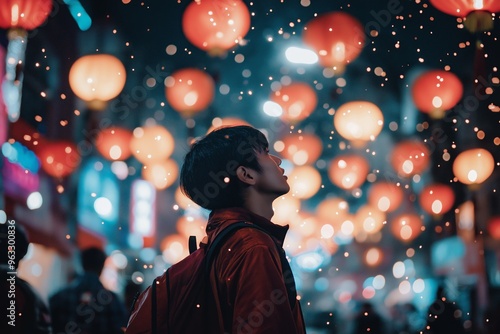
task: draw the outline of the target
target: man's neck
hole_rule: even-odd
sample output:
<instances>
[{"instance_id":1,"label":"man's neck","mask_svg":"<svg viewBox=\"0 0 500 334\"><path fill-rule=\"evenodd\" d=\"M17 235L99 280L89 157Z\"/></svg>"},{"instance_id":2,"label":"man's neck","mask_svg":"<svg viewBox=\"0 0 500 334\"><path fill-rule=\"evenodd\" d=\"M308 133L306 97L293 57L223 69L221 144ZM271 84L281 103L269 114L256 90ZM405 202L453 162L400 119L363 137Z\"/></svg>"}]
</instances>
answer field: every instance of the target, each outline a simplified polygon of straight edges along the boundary
<instances>
[{"instance_id":1,"label":"man's neck","mask_svg":"<svg viewBox=\"0 0 500 334\"><path fill-rule=\"evenodd\" d=\"M269 220L273 217L274 213L272 206L274 199L272 198L259 197L257 198L252 198L252 200L247 200L244 206L245 208L253 213L261 216Z\"/></svg>"}]
</instances>

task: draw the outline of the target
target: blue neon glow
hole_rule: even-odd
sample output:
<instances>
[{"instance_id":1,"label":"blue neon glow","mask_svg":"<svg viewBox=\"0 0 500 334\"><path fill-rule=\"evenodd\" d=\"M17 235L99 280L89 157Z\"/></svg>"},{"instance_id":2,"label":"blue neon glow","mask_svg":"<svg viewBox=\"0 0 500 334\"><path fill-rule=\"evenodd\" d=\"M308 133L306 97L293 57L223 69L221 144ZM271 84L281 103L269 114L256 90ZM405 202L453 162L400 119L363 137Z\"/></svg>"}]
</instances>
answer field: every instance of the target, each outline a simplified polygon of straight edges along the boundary
<instances>
[{"instance_id":1,"label":"blue neon glow","mask_svg":"<svg viewBox=\"0 0 500 334\"><path fill-rule=\"evenodd\" d=\"M91 26L92 24L92 20L81 4L80 1L76 0L64 0L64 3L67 5L70 12L77 24L80 29L80 30L84 31L88 30Z\"/></svg>"}]
</instances>

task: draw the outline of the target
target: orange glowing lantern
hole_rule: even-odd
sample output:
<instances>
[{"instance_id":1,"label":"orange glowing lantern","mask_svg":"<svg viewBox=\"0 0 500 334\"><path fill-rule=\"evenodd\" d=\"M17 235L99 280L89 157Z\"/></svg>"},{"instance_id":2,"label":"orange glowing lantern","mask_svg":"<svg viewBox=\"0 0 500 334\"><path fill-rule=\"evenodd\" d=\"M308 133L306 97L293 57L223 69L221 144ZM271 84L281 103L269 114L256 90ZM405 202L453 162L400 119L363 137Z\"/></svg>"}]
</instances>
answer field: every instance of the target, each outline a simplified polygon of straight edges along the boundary
<instances>
[{"instance_id":1,"label":"orange glowing lantern","mask_svg":"<svg viewBox=\"0 0 500 334\"><path fill-rule=\"evenodd\" d=\"M126 72L125 68L119 59L114 56L107 54L96 54L84 56L75 61L71 67L69 74L69 83L72 90L79 98L87 102L89 108L95 110L103 110L106 106L108 101L119 95L125 85L126 79Z\"/></svg>"},{"instance_id":2,"label":"orange glowing lantern","mask_svg":"<svg viewBox=\"0 0 500 334\"><path fill-rule=\"evenodd\" d=\"M489 151L479 148L464 151L457 156L453 163L453 172L456 178L462 183L473 186L483 183L493 172L495 163L492 155Z\"/></svg>"},{"instance_id":3,"label":"orange glowing lantern","mask_svg":"<svg viewBox=\"0 0 500 334\"><path fill-rule=\"evenodd\" d=\"M142 170L142 175L144 179L152 183L156 189L161 190L165 189L172 185L177 179L179 171L178 165L175 161L171 159L167 159L166 161L160 162L155 162L144 166Z\"/></svg>"},{"instance_id":4,"label":"orange glowing lantern","mask_svg":"<svg viewBox=\"0 0 500 334\"><path fill-rule=\"evenodd\" d=\"M359 226L360 229L369 234L373 234L380 231L386 223L386 217L385 213L381 211L377 208L369 204L365 204L358 209L355 215L355 225Z\"/></svg>"},{"instance_id":5,"label":"orange glowing lantern","mask_svg":"<svg viewBox=\"0 0 500 334\"><path fill-rule=\"evenodd\" d=\"M415 80L412 87L412 95L414 103L419 110L425 113L429 113L432 118L439 119L443 118L447 110L451 109L459 102L462 97L463 91L463 85L457 76L450 72L439 70L432 70L424 73Z\"/></svg>"},{"instance_id":6,"label":"orange glowing lantern","mask_svg":"<svg viewBox=\"0 0 500 334\"><path fill-rule=\"evenodd\" d=\"M338 230L348 215L349 213L349 207L347 202L341 198L333 197L331 198L327 198L320 202L316 209L316 213L320 221L328 222L332 224L335 230Z\"/></svg>"},{"instance_id":7,"label":"orange glowing lantern","mask_svg":"<svg viewBox=\"0 0 500 334\"><path fill-rule=\"evenodd\" d=\"M183 235L187 240L191 236L196 236L197 243L201 241L206 235L205 228L206 230L206 225L207 221L203 217L193 216L181 216L177 221L176 226L178 231L180 235Z\"/></svg>"},{"instance_id":8,"label":"orange glowing lantern","mask_svg":"<svg viewBox=\"0 0 500 334\"><path fill-rule=\"evenodd\" d=\"M313 134L299 133L288 135L281 139L284 145L284 149L280 152L283 157L297 165L313 164L318 159L322 152L322 148L323 148L321 139L317 136Z\"/></svg>"},{"instance_id":9,"label":"orange glowing lantern","mask_svg":"<svg viewBox=\"0 0 500 334\"><path fill-rule=\"evenodd\" d=\"M368 194L368 203L376 207L383 212L391 212L397 209L401 203L403 199L404 194L402 189L395 184L388 182L383 181L373 184L371 187Z\"/></svg>"},{"instance_id":10,"label":"orange glowing lantern","mask_svg":"<svg viewBox=\"0 0 500 334\"><path fill-rule=\"evenodd\" d=\"M8 29L11 28L18 28L26 30L32 30L38 27L45 21L52 10L52 0L11 0L9 1L3 1L0 5L0 28Z\"/></svg>"},{"instance_id":11,"label":"orange glowing lantern","mask_svg":"<svg viewBox=\"0 0 500 334\"><path fill-rule=\"evenodd\" d=\"M393 150L391 158L391 163L396 172L400 175L405 176L410 176L421 173L427 168L429 161L429 151L425 145L422 142L414 140L406 140L396 144Z\"/></svg>"},{"instance_id":12,"label":"orange glowing lantern","mask_svg":"<svg viewBox=\"0 0 500 334\"><path fill-rule=\"evenodd\" d=\"M241 119L234 117L227 117L225 118L216 118L212 121L212 125L207 131L207 133L209 133L216 129L220 127L231 126L237 126L244 125L249 126L251 125L247 122Z\"/></svg>"},{"instance_id":13,"label":"orange glowing lantern","mask_svg":"<svg viewBox=\"0 0 500 334\"><path fill-rule=\"evenodd\" d=\"M413 240L421 233L423 224L421 219L418 215L412 214L402 214L395 218L392 222L391 227L391 231L395 237L404 242L409 242Z\"/></svg>"},{"instance_id":14,"label":"orange glowing lantern","mask_svg":"<svg viewBox=\"0 0 500 334\"><path fill-rule=\"evenodd\" d=\"M300 199L307 199L311 197L317 193L321 186L321 175L314 167L305 165L307 166L299 166L294 168L288 177L288 182L290 185L290 192L295 196Z\"/></svg>"},{"instance_id":15,"label":"orange glowing lantern","mask_svg":"<svg viewBox=\"0 0 500 334\"><path fill-rule=\"evenodd\" d=\"M297 215L300 209L301 204L300 200L296 197L289 193L278 198L273 202L273 208L274 214L272 219L273 223L280 225L285 225L289 224L292 219Z\"/></svg>"},{"instance_id":16,"label":"orange glowing lantern","mask_svg":"<svg viewBox=\"0 0 500 334\"><path fill-rule=\"evenodd\" d=\"M488 220L487 227L488 232L491 237L496 240L500 240L500 216L493 216Z\"/></svg>"},{"instance_id":17,"label":"orange glowing lantern","mask_svg":"<svg viewBox=\"0 0 500 334\"><path fill-rule=\"evenodd\" d=\"M211 55L222 55L227 50L241 43L250 28L250 13L244 2L240 0L197 0L190 3L185 10L182 19L182 26L183 32L187 39L194 45L200 49L206 51Z\"/></svg>"},{"instance_id":18,"label":"orange glowing lantern","mask_svg":"<svg viewBox=\"0 0 500 334\"><path fill-rule=\"evenodd\" d=\"M133 132L133 136L130 142L130 147L135 158L144 164L149 164L166 160L173 152L175 143L173 137L168 130L161 126L157 125L153 126L136 128Z\"/></svg>"},{"instance_id":19,"label":"orange glowing lantern","mask_svg":"<svg viewBox=\"0 0 500 334\"><path fill-rule=\"evenodd\" d=\"M175 72L164 81L166 86L165 91L166 97L171 107L185 117L190 117L194 114L198 113L207 108L213 100L215 87L214 81L212 77L204 71L194 68L185 68Z\"/></svg>"},{"instance_id":20,"label":"orange glowing lantern","mask_svg":"<svg viewBox=\"0 0 500 334\"><path fill-rule=\"evenodd\" d=\"M161 241L160 248L162 251L162 256L164 261L171 264L175 264L189 255L188 246L187 242L186 237L179 234L173 234L175 235L170 235L166 237Z\"/></svg>"},{"instance_id":21,"label":"orange glowing lantern","mask_svg":"<svg viewBox=\"0 0 500 334\"><path fill-rule=\"evenodd\" d=\"M112 127L101 130L96 140L96 147L102 156L109 160L113 161L120 160L122 161L127 159L131 154L130 146L130 142L132 137L132 132L127 129L118 127Z\"/></svg>"},{"instance_id":22,"label":"orange glowing lantern","mask_svg":"<svg viewBox=\"0 0 500 334\"><path fill-rule=\"evenodd\" d=\"M315 216L310 213L301 212L297 215L293 217L293 218L290 222L290 230L304 238L314 235L318 230L319 224L318 220Z\"/></svg>"},{"instance_id":23,"label":"orange glowing lantern","mask_svg":"<svg viewBox=\"0 0 500 334\"><path fill-rule=\"evenodd\" d=\"M181 208L185 210L190 209L199 209L200 207L199 205L194 202L188 197L183 193L180 187L178 187L175 192L174 196L176 204Z\"/></svg>"},{"instance_id":24,"label":"orange glowing lantern","mask_svg":"<svg viewBox=\"0 0 500 334\"><path fill-rule=\"evenodd\" d=\"M450 186L443 184L439 184L435 184L427 185L422 191L420 195L420 204L423 209L428 213L435 216L443 214L447 212L451 209L453 205L455 200L455 196L453 190Z\"/></svg>"},{"instance_id":25,"label":"orange glowing lantern","mask_svg":"<svg viewBox=\"0 0 500 334\"><path fill-rule=\"evenodd\" d=\"M346 65L353 61L358 57L362 50L365 42L365 35L362 24L355 18L348 14L341 12L333 12L319 15L306 24L302 38L304 43L312 48L318 55L320 64L324 67L330 67L339 72L343 71Z\"/></svg>"},{"instance_id":26,"label":"orange glowing lantern","mask_svg":"<svg viewBox=\"0 0 500 334\"><path fill-rule=\"evenodd\" d=\"M466 18L464 23L468 30L472 32L489 30L493 28L493 19L491 13L495 13L500 11L500 3L496 0L456 0L452 1L442 0L430 0L431 4L439 10L449 15Z\"/></svg>"},{"instance_id":27,"label":"orange glowing lantern","mask_svg":"<svg viewBox=\"0 0 500 334\"><path fill-rule=\"evenodd\" d=\"M79 166L81 159L77 149L76 145L68 141L59 141L55 142L47 142L41 147L37 148L37 154L40 160L42 169L48 174L58 178L62 178L70 174Z\"/></svg>"},{"instance_id":28,"label":"orange glowing lantern","mask_svg":"<svg viewBox=\"0 0 500 334\"><path fill-rule=\"evenodd\" d=\"M329 164L328 174L333 184L343 189L348 190L356 188L363 184L369 171L369 163L365 158L359 155L349 154L338 156Z\"/></svg>"},{"instance_id":29,"label":"orange glowing lantern","mask_svg":"<svg viewBox=\"0 0 500 334\"><path fill-rule=\"evenodd\" d=\"M334 116L334 124L335 128L340 135L351 142L354 147L362 147L367 141L374 141L382 129L384 121L383 115L380 109L373 103L365 101L356 101L346 103L339 107Z\"/></svg>"},{"instance_id":30,"label":"orange glowing lantern","mask_svg":"<svg viewBox=\"0 0 500 334\"><path fill-rule=\"evenodd\" d=\"M293 124L301 121L308 117L315 109L317 105L317 96L315 91L306 83L298 82L285 86L271 94L270 99L282 107L282 113L280 117L284 122L292 123Z\"/></svg>"}]
</instances>

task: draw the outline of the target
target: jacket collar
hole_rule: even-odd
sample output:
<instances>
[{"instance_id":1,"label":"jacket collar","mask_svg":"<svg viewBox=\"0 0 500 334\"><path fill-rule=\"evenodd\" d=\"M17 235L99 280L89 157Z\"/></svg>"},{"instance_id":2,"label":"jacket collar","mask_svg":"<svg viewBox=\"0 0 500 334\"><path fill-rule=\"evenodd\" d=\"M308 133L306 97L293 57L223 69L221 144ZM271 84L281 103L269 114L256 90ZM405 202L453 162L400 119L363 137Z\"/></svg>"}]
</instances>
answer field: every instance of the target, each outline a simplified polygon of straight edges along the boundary
<instances>
[{"instance_id":1,"label":"jacket collar","mask_svg":"<svg viewBox=\"0 0 500 334\"><path fill-rule=\"evenodd\" d=\"M282 226L273 223L269 220L246 209L241 207L234 207L228 208L214 210L210 213L206 230L210 239L212 234L224 227L233 223L244 221L257 225L266 231L282 245L289 227L288 225Z\"/></svg>"}]
</instances>

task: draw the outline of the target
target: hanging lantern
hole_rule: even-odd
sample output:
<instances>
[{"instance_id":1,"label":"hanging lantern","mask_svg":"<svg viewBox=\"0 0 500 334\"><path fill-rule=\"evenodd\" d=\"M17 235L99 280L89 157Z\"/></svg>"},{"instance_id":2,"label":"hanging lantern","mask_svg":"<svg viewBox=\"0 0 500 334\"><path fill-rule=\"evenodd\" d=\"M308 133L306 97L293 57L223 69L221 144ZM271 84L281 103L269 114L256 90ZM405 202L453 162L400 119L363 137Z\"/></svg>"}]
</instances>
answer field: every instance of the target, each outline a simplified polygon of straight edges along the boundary
<instances>
[{"instance_id":1,"label":"hanging lantern","mask_svg":"<svg viewBox=\"0 0 500 334\"><path fill-rule=\"evenodd\" d=\"M423 209L428 213L432 215L437 216L443 214L447 212L451 209L453 205L455 200L455 196L453 190L450 186L443 184L439 184L438 183L425 186L420 195L420 204Z\"/></svg>"},{"instance_id":2,"label":"hanging lantern","mask_svg":"<svg viewBox=\"0 0 500 334\"><path fill-rule=\"evenodd\" d=\"M194 114L200 112L208 107L211 103L214 97L215 84L211 76L205 72L201 70L193 68L187 68L176 71L170 76L166 78L165 83L166 86L165 91L166 97L170 105L183 116L187 118L191 117Z\"/></svg>"},{"instance_id":3,"label":"hanging lantern","mask_svg":"<svg viewBox=\"0 0 500 334\"><path fill-rule=\"evenodd\" d=\"M173 153L175 144L174 139L168 130L161 126L157 125L153 126L136 128L133 132L133 136L130 142L130 147L135 158L143 164L151 164L155 162L165 161Z\"/></svg>"},{"instance_id":4,"label":"hanging lantern","mask_svg":"<svg viewBox=\"0 0 500 334\"><path fill-rule=\"evenodd\" d=\"M40 26L45 21L52 10L52 0L5 0L0 5L0 28L7 29L12 28L17 29L32 30Z\"/></svg>"},{"instance_id":5,"label":"hanging lantern","mask_svg":"<svg viewBox=\"0 0 500 334\"><path fill-rule=\"evenodd\" d=\"M307 199L311 197L317 193L321 186L321 176L319 172L314 167L308 166L299 166L294 168L288 177L288 182L290 186L290 192L296 197L300 199Z\"/></svg>"},{"instance_id":6,"label":"hanging lantern","mask_svg":"<svg viewBox=\"0 0 500 334\"><path fill-rule=\"evenodd\" d=\"M387 182L381 181L383 182L378 182L372 185L369 191L368 196L368 203L376 207L383 212L392 212L396 210L402 202L404 194L402 188L393 183Z\"/></svg>"},{"instance_id":7,"label":"hanging lantern","mask_svg":"<svg viewBox=\"0 0 500 334\"><path fill-rule=\"evenodd\" d=\"M423 224L421 219L418 215L412 214L402 214L397 217L392 221L391 226L391 231L394 236L398 239L404 242L409 242L413 240L421 233Z\"/></svg>"},{"instance_id":8,"label":"hanging lantern","mask_svg":"<svg viewBox=\"0 0 500 334\"><path fill-rule=\"evenodd\" d=\"M130 143L132 136L132 132L127 129L118 127L112 127L101 130L96 140L96 144L95 145L100 154L105 158L112 161L120 160L121 161L126 160L131 154Z\"/></svg>"},{"instance_id":9,"label":"hanging lantern","mask_svg":"<svg viewBox=\"0 0 500 334\"><path fill-rule=\"evenodd\" d=\"M350 154L338 156L332 160L329 166L328 173L329 177L333 184L345 190L350 190L361 186L365 181L369 171L369 163L365 158L359 155L348 155Z\"/></svg>"},{"instance_id":10,"label":"hanging lantern","mask_svg":"<svg viewBox=\"0 0 500 334\"><path fill-rule=\"evenodd\" d=\"M318 159L322 152L322 148L323 148L321 139L317 136L313 134L299 133L288 135L282 138L283 150L279 151L284 158L299 166L314 163Z\"/></svg>"},{"instance_id":11,"label":"hanging lantern","mask_svg":"<svg viewBox=\"0 0 500 334\"><path fill-rule=\"evenodd\" d=\"M187 239L191 236L195 236L198 243L202 241L202 240L206 235L205 229L206 229L207 222L205 218L201 217L188 215L189 216L183 216L178 219L176 223L176 227L179 234L183 236Z\"/></svg>"},{"instance_id":12,"label":"hanging lantern","mask_svg":"<svg viewBox=\"0 0 500 334\"><path fill-rule=\"evenodd\" d=\"M81 57L72 65L69 74L69 83L72 90L78 97L86 102L88 107L93 110L101 110L105 109L107 102L120 94L125 85L126 79L126 72L125 68L119 59L114 56L107 54L95 54Z\"/></svg>"},{"instance_id":13,"label":"hanging lantern","mask_svg":"<svg viewBox=\"0 0 500 334\"><path fill-rule=\"evenodd\" d=\"M182 29L185 36L190 42L198 48L207 52L211 55L222 55L228 50L241 43L250 28L250 13L244 2L240 0L197 0L190 3L185 10L182 17Z\"/></svg>"},{"instance_id":14,"label":"hanging lantern","mask_svg":"<svg viewBox=\"0 0 500 334\"><path fill-rule=\"evenodd\" d=\"M292 219L297 215L300 209L301 203L299 199L289 192L288 194L281 196L274 201L272 205L274 214L272 221L276 224L281 225L285 225L289 224Z\"/></svg>"},{"instance_id":15,"label":"hanging lantern","mask_svg":"<svg viewBox=\"0 0 500 334\"><path fill-rule=\"evenodd\" d=\"M490 152L484 149L477 148L464 151L457 156L453 163L453 172L456 178L462 183L473 186L483 183L493 172L495 164L494 159Z\"/></svg>"},{"instance_id":16,"label":"hanging lantern","mask_svg":"<svg viewBox=\"0 0 500 334\"><path fill-rule=\"evenodd\" d=\"M294 124L303 120L309 116L315 109L317 105L317 96L315 91L308 84L297 82L289 85L285 86L271 94L270 99L271 100L281 106L282 110L281 119L285 122Z\"/></svg>"},{"instance_id":17,"label":"hanging lantern","mask_svg":"<svg viewBox=\"0 0 500 334\"><path fill-rule=\"evenodd\" d=\"M148 181L153 184L156 189L161 190L165 189L172 185L177 179L179 171L178 165L175 161L171 159L167 159L166 161L160 162L154 162L143 166L142 171L142 176L144 180Z\"/></svg>"},{"instance_id":18,"label":"hanging lantern","mask_svg":"<svg viewBox=\"0 0 500 334\"><path fill-rule=\"evenodd\" d=\"M189 255L188 244L185 236L178 234L172 234L174 235L169 235L162 240L160 244L160 248L162 252L162 257L165 262L170 264L174 264L185 258L185 257Z\"/></svg>"},{"instance_id":19,"label":"hanging lantern","mask_svg":"<svg viewBox=\"0 0 500 334\"><path fill-rule=\"evenodd\" d=\"M383 227L386 223L386 217L385 213L379 210L375 207L369 204L365 204L358 209L355 215L355 225L359 226L360 230L364 231L365 233L372 234L379 232Z\"/></svg>"},{"instance_id":20,"label":"hanging lantern","mask_svg":"<svg viewBox=\"0 0 500 334\"><path fill-rule=\"evenodd\" d=\"M306 24L302 37L304 44L309 45L318 55L320 64L324 67L330 67L342 74L344 70L345 66L356 59L361 52L365 43L365 35L362 24L355 18L348 14L341 12L333 12L319 15Z\"/></svg>"},{"instance_id":21,"label":"hanging lantern","mask_svg":"<svg viewBox=\"0 0 500 334\"><path fill-rule=\"evenodd\" d=\"M496 240L500 240L500 216L492 216L488 221L487 226L487 230L489 234L491 237L492 238Z\"/></svg>"},{"instance_id":22,"label":"hanging lantern","mask_svg":"<svg viewBox=\"0 0 500 334\"><path fill-rule=\"evenodd\" d=\"M40 160L42 169L48 174L57 178L63 178L71 173L79 166L81 159L76 147L76 145L68 141L59 141L55 142L46 142L43 146L39 147L36 153Z\"/></svg>"},{"instance_id":23,"label":"hanging lantern","mask_svg":"<svg viewBox=\"0 0 500 334\"><path fill-rule=\"evenodd\" d=\"M347 201L341 198L334 197L332 198L327 198L321 201L317 207L316 212L317 216L320 221L328 222L333 226L335 230L339 230L341 225L345 220L349 214L349 207Z\"/></svg>"},{"instance_id":24,"label":"hanging lantern","mask_svg":"<svg viewBox=\"0 0 500 334\"><path fill-rule=\"evenodd\" d=\"M428 71L417 77L412 86L412 95L414 103L419 110L430 115L433 119L439 119L443 118L447 110L449 110L455 106L460 100L463 94L463 85L457 76L450 72L439 70L431 70L433 71Z\"/></svg>"},{"instance_id":25,"label":"hanging lantern","mask_svg":"<svg viewBox=\"0 0 500 334\"><path fill-rule=\"evenodd\" d=\"M493 20L492 13L500 12L500 3L496 0L456 0L452 1L444 0L430 0L431 4L439 10L449 15L465 18L464 24L468 30L474 33L475 32L491 30L493 27Z\"/></svg>"},{"instance_id":26,"label":"hanging lantern","mask_svg":"<svg viewBox=\"0 0 500 334\"><path fill-rule=\"evenodd\" d=\"M382 129L384 121L383 115L380 109L373 103L365 101L355 101L346 103L339 107L335 113L334 118L334 124L335 128L340 135L351 142L354 147L361 147L369 141L374 141Z\"/></svg>"},{"instance_id":27,"label":"hanging lantern","mask_svg":"<svg viewBox=\"0 0 500 334\"><path fill-rule=\"evenodd\" d=\"M241 119L234 117L226 117L224 118L215 118L212 122L212 126L207 130L207 134L220 127L231 126L237 126L244 125L249 126L251 125L247 122Z\"/></svg>"},{"instance_id":28,"label":"hanging lantern","mask_svg":"<svg viewBox=\"0 0 500 334\"><path fill-rule=\"evenodd\" d=\"M429 161L429 152L426 146L422 142L413 140L406 140L396 144L393 150L391 158L391 163L396 172L400 175L408 177L423 172L427 168Z\"/></svg>"}]
</instances>

